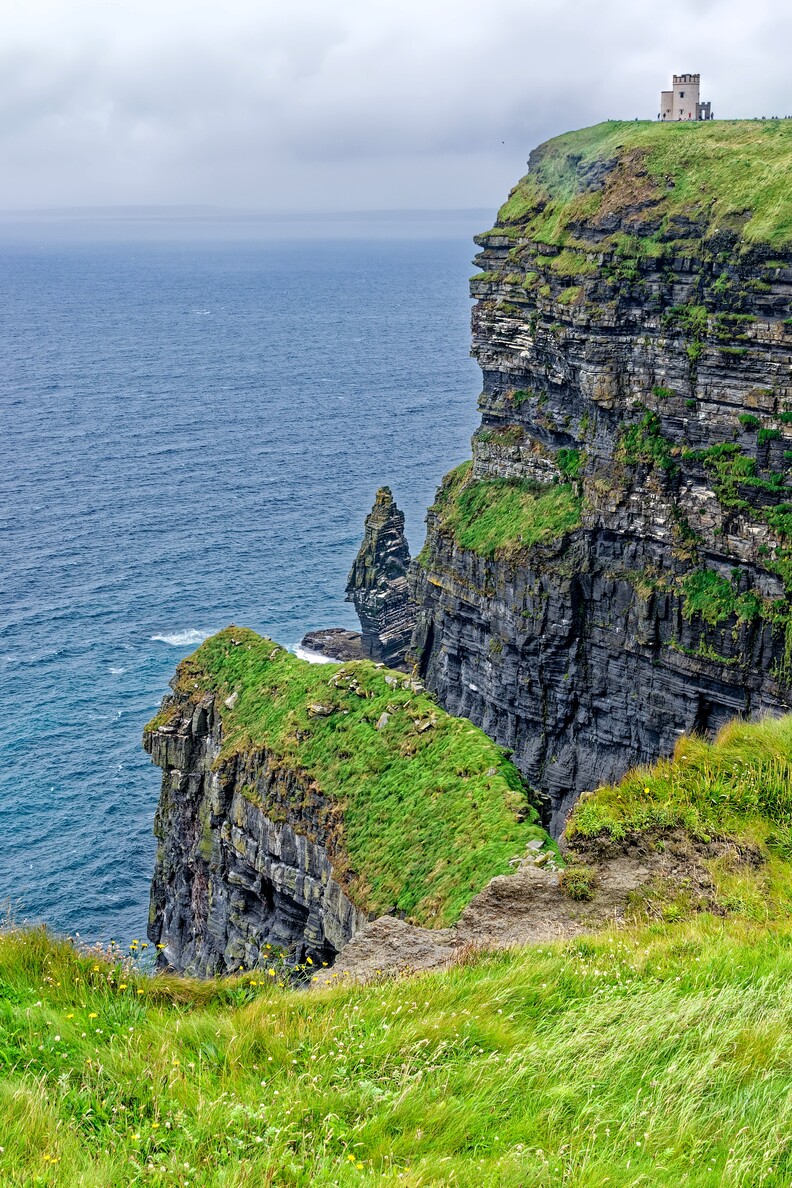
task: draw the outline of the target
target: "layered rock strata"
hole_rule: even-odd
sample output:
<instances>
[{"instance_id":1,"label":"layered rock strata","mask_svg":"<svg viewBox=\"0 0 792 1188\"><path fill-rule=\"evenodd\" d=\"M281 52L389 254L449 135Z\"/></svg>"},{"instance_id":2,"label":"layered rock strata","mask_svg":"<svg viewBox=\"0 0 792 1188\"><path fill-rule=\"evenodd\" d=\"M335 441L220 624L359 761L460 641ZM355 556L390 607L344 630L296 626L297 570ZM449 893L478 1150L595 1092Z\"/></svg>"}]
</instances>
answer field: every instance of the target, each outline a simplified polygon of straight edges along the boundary
<instances>
[{"instance_id":1,"label":"layered rock strata","mask_svg":"<svg viewBox=\"0 0 792 1188\"><path fill-rule=\"evenodd\" d=\"M404 532L404 515L398 508L388 487L383 487L377 493L374 505L366 519L364 540L349 575L347 586L347 600L352 601L361 624L362 646L364 656L392 667L402 667L416 622L410 598L407 576L410 560L409 548Z\"/></svg>"},{"instance_id":2,"label":"layered rock strata","mask_svg":"<svg viewBox=\"0 0 792 1188\"><path fill-rule=\"evenodd\" d=\"M329 839L333 823L326 802L308 782L297 788L298 777L260 749L244 750L221 762L222 725L214 697L208 694L196 705L189 699L174 697L167 721L145 735L144 744L154 763L163 769L162 789L155 820L158 853L152 886L148 937L160 948L159 964L198 976L219 975L272 963L274 952L287 951L299 963L309 957L319 967L332 959L367 917L353 905L333 876Z\"/></svg>"},{"instance_id":3,"label":"layered rock strata","mask_svg":"<svg viewBox=\"0 0 792 1188\"><path fill-rule=\"evenodd\" d=\"M752 126L719 125L690 147L704 181L684 203L676 195L690 180L665 159L688 131L610 125L550 142L531 155L529 174L513 192L491 231L478 237L480 274L473 278L473 352L483 370L482 423L473 440L473 466L448 476L428 516L427 544L409 575L417 617L412 656L428 686L451 713L465 715L507 747L529 783L545 793L556 833L579 791L619 777L630 765L670 753L682 731L714 732L734 715L755 716L789 707L792 646L792 489L792 252L780 233L764 230L759 209L733 210L722 180L723 152L739 154ZM488 525L507 518L506 495L523 507L510 535ZM766 154L789 152L788 133L783 144L767 141ZM707 190L706 153L712 156L712 184ZM779 162L762 158L755 168L775 169Z\"/></svg>"}]
</instances>

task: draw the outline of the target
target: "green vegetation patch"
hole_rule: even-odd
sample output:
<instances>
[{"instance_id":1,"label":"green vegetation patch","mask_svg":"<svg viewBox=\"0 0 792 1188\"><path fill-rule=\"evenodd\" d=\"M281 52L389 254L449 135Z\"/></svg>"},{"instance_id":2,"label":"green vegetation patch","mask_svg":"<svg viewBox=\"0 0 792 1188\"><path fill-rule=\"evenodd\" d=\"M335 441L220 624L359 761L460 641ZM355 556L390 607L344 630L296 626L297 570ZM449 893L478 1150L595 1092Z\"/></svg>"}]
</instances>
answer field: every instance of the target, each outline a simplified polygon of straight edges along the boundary
<instances>
[{"instance_id":1,"label":"green vegetation patch","mask_svg":"<svg viewBox=\"0 0 792 1188\"><path fill-rule=\"evenodd\" d=\"M662 434L661 420L657 413L647 410L639 423L622 429L616 451L617 459L631 465L642 464L655 466L667 471L672 471L676 467L671 454L672 442Z\"/></svg>"},{"instance_id":2,"label":"green vegetation patch","mask_svg":"<svg viewBox=\"0 0 792 1188\"><path fill-rule=\"evenodd\" d=\"M415 691L413 679L366 661L313 666L251 631L231 626L210 639L179 665L175 688L186 697L197 698L208 691L216 694L224 728L221 761L239 751L266 750L269 760L291 770L340 809L340 831L332 856L334 869L359 907L381 914L395 908L417 922L434 927L452 923L472 897L495 875L509 873L509 862L535 836L545 837L517 770L481 730L442 711L428 695ZM232 710L223 702L236 694Z\"/></svg>"},{"instance_id":3,"label":"green vegetation patch","mask_svg":"<svg viewBox=\"0 0 792 1188\"><path fill-rule=\"evenodd\" d=\"M631 771L619 784L603 787L581 799L572 812L566 835L574 845L575 836L590 837L605 833L618 840L633 832L683 827L695 838L732 837L764 842L781 849L786 859L792 858L792 714L755 723L734 721L724 728L712 744L694 736L682 737L676 747L673 758Z\"/></svg>"},{"instance_id":4,"label":"green vegetation patch","mask_svg":"<svg viewBox=\"0 0 792 1188\"><path fill-rule=\"evenodd\" d=\"M792 928L704 916L688 922L647 926L483 956L429 976L302 991L279 989L266 974L205 983L165 976L147 977L116 962L86 958L41 932L0 936L0 1182L9 1188L138 1185L231 1188L268 1184L292 1188L355 1188L370 1180L386 1188L460 1184L464 1188L546 1188L550 1185L689 1185L703 1188L763 1183L778 1188L792 1180L789 1091L792 1062Z\"/></svg>"},{"instance_id":5,"label":"green vegetation patch","mask_svg":"<svg viewBox=\"0 0 792 1188\"><path fill-rule=\"evenodd\" d=\"M688 620L698 613L708 624L715 625L735 616L738 623L749 621L759 616L763 609L762 600L752 592L740 593L733 582L711 569L699 569L685 576L681 581L683 596L683 616Z\"/></svg>"},{"instance_id":6,"label":"green vegetation patch","mask_svg":"<svg viewBox=\"0 0 792 1188\"><path fill-rule=\"evenodd\" d=\"M673 235L674 218L700 218L704 235L724 228L739 232L746 242L762 242L782 247L792 243L792 198L787 181L792 170L792 126L789 121L743 121L681 122L611 121L560 136L541 146L531 172L519 182L499 212L495 235L517 232L524 237L563 247L573 237L574 225L581 220L624 211L627 216L637 198L654 206L654 212L663 223L665 236ZM660 253L663 247L658 238L622 237L630 242L618 244L620 251L631 256ZM686 240L688 254L693 246Z\"/></svg>"},{"instance_id":7,"label":"green vegetation patch","mask_svg":"<svg viewBox=\"0 0 792 1188\"><path fill-rule=\"evenodd\" d=\"M527 481L506 479L473 480L469 461L445 477L435 504L440 529L451 534L460 547L488 557L517 555L539 544L553 541L574 531L581 523L582 500L570 482L540 484ZM571 450L567 462L572 465Z\"/></svg>"}]
</instances>

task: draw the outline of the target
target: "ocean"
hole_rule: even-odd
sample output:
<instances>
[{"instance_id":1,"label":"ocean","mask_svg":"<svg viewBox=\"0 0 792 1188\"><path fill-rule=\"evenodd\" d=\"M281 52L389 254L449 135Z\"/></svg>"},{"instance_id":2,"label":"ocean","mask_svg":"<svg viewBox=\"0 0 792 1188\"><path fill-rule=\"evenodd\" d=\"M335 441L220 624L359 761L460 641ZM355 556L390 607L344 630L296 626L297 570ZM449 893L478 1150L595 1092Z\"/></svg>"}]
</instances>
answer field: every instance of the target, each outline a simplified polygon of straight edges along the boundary
<instances>
[{"instance_id":1,"label":"ocean","mask_svg":"<svg viewBox=\"0 0 792 1188\"><path fill-rule=\"evenodd\" d=\"M155 711L178 662L207 635L231 623L247 625L293 648L308 628L357 625L343 589L377 485L389 484L404 511L413 552L422 546L424 513L444 472L468 455L480 376L469 356L468 278L473 247L466 235L446 238L95 242L36 235L0 241L0 899L15 920L43 921L55 931L125 945L145 932L155 846L152 829L161 775L141 749L141 730Z\"/></svg>"}]
</instances>

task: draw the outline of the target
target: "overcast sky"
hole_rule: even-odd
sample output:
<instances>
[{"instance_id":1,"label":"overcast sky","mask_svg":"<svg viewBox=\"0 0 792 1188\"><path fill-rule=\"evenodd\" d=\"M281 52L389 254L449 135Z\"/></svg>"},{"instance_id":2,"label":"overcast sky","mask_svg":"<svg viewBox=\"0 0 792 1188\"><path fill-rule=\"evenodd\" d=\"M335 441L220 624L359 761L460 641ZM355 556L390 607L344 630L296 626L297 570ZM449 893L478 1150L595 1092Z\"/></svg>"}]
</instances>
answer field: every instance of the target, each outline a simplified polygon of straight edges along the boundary
<instances>
[{"instance_id":1,"label":"overcast sky","mask_svg":"<svg viewBox=\"0 0 792 1188\"><path fill-rule=\"evenodd\" d=\"M530 147L557 133L612 117L656 117L660 91L674 71L700 71L716 115L726 117L792 113L792 5L789 0L385 0L0 0L0 209L75 205L197 203L276 211L371 210L495 207L523 171Z\"/></svg>"}]
</instances>

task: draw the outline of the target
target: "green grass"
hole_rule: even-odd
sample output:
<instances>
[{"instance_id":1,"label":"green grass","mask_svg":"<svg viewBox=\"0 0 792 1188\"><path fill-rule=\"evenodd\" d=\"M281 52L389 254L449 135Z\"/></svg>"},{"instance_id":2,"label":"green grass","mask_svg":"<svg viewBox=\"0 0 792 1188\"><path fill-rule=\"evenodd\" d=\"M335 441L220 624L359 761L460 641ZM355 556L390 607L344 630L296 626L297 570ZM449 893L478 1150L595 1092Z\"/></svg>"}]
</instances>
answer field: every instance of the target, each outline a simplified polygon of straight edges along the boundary
<instances>
[{"instance_id":1,"label":"green grass","mask_svg":"<svg viewBox=\"0 0 792 1188\"><path fill-rule=\"evenodd\" d=\"M629 773L619 784L603 787L584 797L573 810L567 833L574 847L575 837L592 837L605 833L619 840L634 832L682 827L697 838L725 837L748 838L754 843L775 846L786 860L792 859L792 714L779 718L768 718L758 723L731 722L712 743L693 736L680 738L672 758ZM792 874L787 870L788 911L792 909Z\"/></svg>"},{"instance_id":2,"label":"green grass","mask_svg":"<svg viewBox=\"0 0 792 1188\"><path fill-rule=\"evenodd\" d=\"M654 466L671 472L675 466L671 452L673 443L663 435L661 427L662 423L657 413L647 410L638 424L625 427L621 430L615 454L617 459L631 465L642 464Z\"/></svg>"},{"instance_id":3,"label":"green grass","mask_svg":"<svg viewBox=\"0 0 792 1188\"><path fill-rule=\"evenodd\" d=\"M700 215L712 232L725 228L737 231L747 243L762 242L782 248L792 242L792 200L787 182L792 165L792 124L788 121L719 121L694 123L611 122L559 136L541 147L537 168L519 182L499 213L498 221L506 231L519 227L522 235L552 244L574 246L570 224L604 212L603 203L610 203L609 210L627 209L635 199L636 174L645 169L647 178L638 180L647 197L656 198L665 234L675 215ZM602 190L587 190L586 170L600 161L621 160L623 173L605 198ZM658 244L650 239L636 249L644 255Z\"/></svg>"},{"instance_id":4,"label":"green grass","mask_svg":"<svg viewBox=\"0 0 792 1188\"><path fill-rule=\"evenodd\" d=\"M705 916L677 925L662 924L495 955L421 978L315 991L284 992L249 977L226 983L143 976L102 960L85 960L41 932L0 936L0 1180L5 1188L115 1188L141 1185L216 1188L343 1188L373 1182L394 1188L554 1188L559 1185L714 1188L788 1185L792 1174L792 932L788 923L773 927Z\"/></svg>"},{"instance_id":5,"label":"green grass","mask_svg":"<svg viewBox=\"0 0 792 1188\"><path fill-rule=\"evenodd\" d=\"M343 664L311 665L249 630L230 627L208 640L179 666L175 685L181 697L198 700L206 690L216 693L223 726L222 763L241 751L266 751L270 763L297 773L294 796L306 787L326 797L334 871L357 906L379 914L396 908L418 923L436 927L453 922L468 902L493 876L509 872L509 859L524 852L528 839L544 835L516 768L481 730L442 711L428 695L414 692L410 678L365 661ZM263 812L283 815L285 805L262 805ZM328 716L314 716L312 704L331 710ZM300 820L300 804L288 805L291 817ZM238 696L231 710L223 703L232 693ZM383 714L390 716L378 730ZM159 714L150 727L164 720Z\"/></svg>"},{"instance_id":6,"label":"green grass","mask_svg":"<svg viewBox=\"0 0 792 1188\"><path fill-rule=\"evenodd\" d=\"M501 479L472 480L468 461L446 476L438 493L435 505L440 530L451 534L460 547L486 557L516 556L539 544L557 539L575 530L581 523L582 500L570 482L541 484L520 480ZM569 451L564 460L565 465L574 467L573 451Z\"/></svg>"},{"instance_id":7,"label":"green grass","mask_svg":"<svg viewBox=\"0 0 792 1188\"><path fill-rule=\"evenodd\" d=\"M764 608L762 600L752 592L740 592L732 581L709 569L697 569L682 578L680 584L683 595L682 615L689 620L698 614L707 624L716 625L735 615L737 623L747 622L761 615Z\"/></svg>"}]
</instances>

